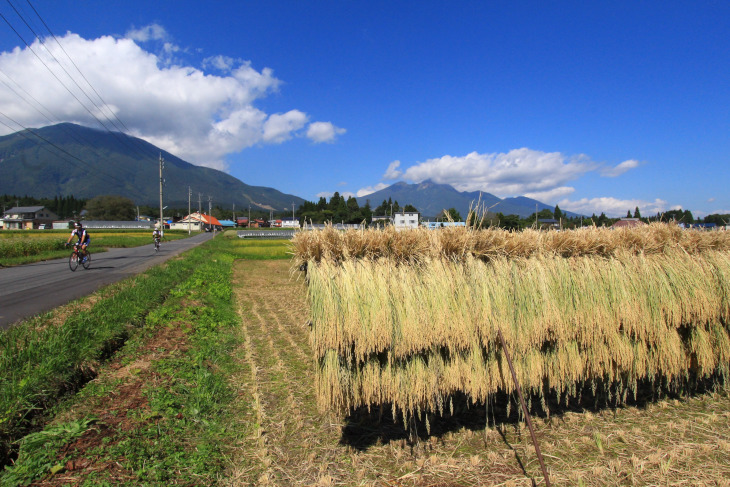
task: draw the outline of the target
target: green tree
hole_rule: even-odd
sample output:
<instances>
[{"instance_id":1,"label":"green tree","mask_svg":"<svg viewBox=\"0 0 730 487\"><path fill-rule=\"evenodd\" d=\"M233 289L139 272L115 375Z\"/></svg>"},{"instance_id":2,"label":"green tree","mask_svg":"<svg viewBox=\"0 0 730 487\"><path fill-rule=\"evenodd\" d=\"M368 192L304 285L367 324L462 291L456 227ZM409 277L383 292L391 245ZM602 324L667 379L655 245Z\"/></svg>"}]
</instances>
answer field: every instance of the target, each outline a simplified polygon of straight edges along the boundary
<instances>
[{"instance_id":1,"label":"green tree","mask_svg":"<svg viewBox=\"0 0 730 487\"><path fill-rule=\"evenodd\" d=\"M629 209L627 212L626 218L632 218L631 212Z\"/></svg>"},{"instance_id":2,"label":"green tree","mask_svg":"<svg viewBox=\"0 0 730 487\"><path fill-rule=\"evenodd\" d=\"M556 220L560 220L563 216L563 214L558 205L556 204L553 214L553 215Z\"/></svg>"},{"instance_id":3,"label":"green tree","mask_svg":"<svg viewBox=\"0 0 730 487\"><path fill-rule=\"evenodd\" d=\"M135 206L132 200L125 197L114 195L106 195L93 198L86 203L87 214L86 218L90 220L123 221L134 220L136 215Z\"/></svg>"},{"instance_id":4,"label":"green tree","mask_svg":"<svg viewBox=\"0 0 730 487\"><path fill-rule=\"evenodd\" d=\"M641 214L640 213L638 205L637 207L636 205L635 210L633 216L633 218L641 218Z\"/></svg>"}]
</instances>

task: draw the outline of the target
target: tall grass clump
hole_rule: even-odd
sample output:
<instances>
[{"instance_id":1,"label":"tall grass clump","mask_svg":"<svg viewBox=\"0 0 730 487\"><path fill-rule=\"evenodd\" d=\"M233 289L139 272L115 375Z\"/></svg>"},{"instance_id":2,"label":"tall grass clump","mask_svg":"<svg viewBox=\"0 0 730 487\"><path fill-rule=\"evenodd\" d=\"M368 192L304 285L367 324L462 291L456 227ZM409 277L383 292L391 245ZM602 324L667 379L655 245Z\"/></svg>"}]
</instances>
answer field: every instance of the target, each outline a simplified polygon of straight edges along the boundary
<instances>
[{"instance_id":1,"label":"tall grass clump","mask_svg":"<svg viewBox=\"0 0 730 487\"><path fill-rule=\"evenodd\" d=\"M484 402L496 392L512 392L514 387L496 334L501 331L510 350L521 386L544 400L546 393L565 398L578 395L583 384L601 385L617 403L637 393L637 384L649 382L676 389L699 379L714 377L726 381L730 365L730 239L725 232L703 233L654 224L646 229L611 230L605 229L553 232L450 229L446 230L325 232L296 235L294 240L295 264L307 262L312 327L310 340L318 363L317 388L321 407L342 410L390 402L407 416L422 411L441 412L451 396L461 392L474 402Z\"/></svg>"}]
</instances>

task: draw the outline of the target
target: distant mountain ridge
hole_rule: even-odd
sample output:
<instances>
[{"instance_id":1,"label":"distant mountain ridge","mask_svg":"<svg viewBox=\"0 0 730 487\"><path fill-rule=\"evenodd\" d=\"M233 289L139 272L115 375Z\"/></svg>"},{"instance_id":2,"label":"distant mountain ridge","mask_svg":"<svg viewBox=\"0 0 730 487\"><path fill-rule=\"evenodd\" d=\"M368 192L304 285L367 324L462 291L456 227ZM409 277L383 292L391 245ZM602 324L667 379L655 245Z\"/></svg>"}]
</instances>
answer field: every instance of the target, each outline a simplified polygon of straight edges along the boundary
<instances>
[{"instance_id":1,"label":"distant mountain ridge","mask_svg":"<svg viewBox=\"0 0 730 487\"><path fill-rule=\"evenodd\" d=\"M461 192L447 184L438 184L428 179L419 183L410 184L403 182L396 183L388 187L365 196L357 198L358 204L362 206L369 200L372 207L377 207L385 200L391 199L398 202L401 207L407 204L411 204L417 208L423 217L432 218L438 216L444 209L455 208L465 218L470 209L476 209L477 203L482 208L494 213L501 213L505 215L516 214L523 218L545 209L553 211L555 207L524 196L506 198L502 199L490 193L477 191L471 192ZM577 214L566 212L570 216L578 216Z\"/></svg>"},{"instance_id":2,"label":"distant mountain ridge","mask_svg":"<svg viewBox=\"0 0 730 487\"><path fill-rule=\"evenodd\" d=\"M219 170L193 165L143 140L120 133L103 131L69 123L63 123L41 128L23 131L0 137L0 193L52 198L57 195L73 195L78 198L90 198L101 195L115 194L128 197L138 204L159 205L159 155L164 159L164 178L163 204L172 207L188 207L188 188L192 191L191 206L197 210L200 195L201 205L207 212L209 195L214 205L229 208L234 204L242 212L246 208L280 211L291 210L292 203L298 206L305 202L301 197L283 193L273 188L247 185L236 178Z\"/></svg>"}]
</instances>

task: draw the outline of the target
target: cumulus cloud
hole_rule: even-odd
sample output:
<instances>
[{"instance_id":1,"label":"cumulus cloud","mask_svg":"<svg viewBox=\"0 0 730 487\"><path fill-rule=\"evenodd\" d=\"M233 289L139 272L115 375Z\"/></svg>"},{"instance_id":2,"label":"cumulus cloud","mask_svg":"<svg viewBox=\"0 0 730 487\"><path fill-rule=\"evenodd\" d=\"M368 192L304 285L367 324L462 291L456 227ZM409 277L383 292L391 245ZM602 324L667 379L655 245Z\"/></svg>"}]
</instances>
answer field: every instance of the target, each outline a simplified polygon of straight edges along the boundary
<instances>
[{"instance_id":1,"label":"cumulus cloud","mask_svg":"<svg viewBox=\"0 0 730 487\"><path fill-rule=\"evenodd\" d=\"M203 59L202 63L203 69L216 69L222 72L230 72L236 64L246 63L245 61L240 59L236 59L226 56L221 55L217 55Z\"/></svg>"},{"instance_id":2,"label":"cumulus cloud","mask_svg":"<svg viewBox=\"0 0 730 487\"><path fill-rule=\"evenodd\" d=\"M309 125L306 136L315 143L333 142L337 136L346 133L345 129L337 127L330 122L314 122Z\"/></svg>"},{"instance_id":3,"label":"cumulus cloud","mask_svg":"<svg viewBox=\"0 0 730 487\"><path fill-rule=\"evenodd\" d=\"M122 120L129 134L142 138L192 163L225 169L225 156L259 144L279 144L295 137L307 136L318 141L329 141L346 130L327 122L309 122L309 115L294 108L284 113L268 114L255 106L256 101L278 91L281 83L270 68L256 69L248 62L220 56L208 58L203 66L213 67L225 75L213 75L188 64L166 62L166 55L181 52L161 25L153 24L142 28L130 30L124 39L107 36L88 40L72 33L58 38L64 49L107 103L102 112L111 118L116 117ZM37 41L31 47L75 95L86 103L86 108L75 100L28 48L18 48L0 55L0 80L21 86L30 96L21 98L10 90L0 90L0 110L24 127L36 127L67 121L98 128L100 124L89 112L106 121L96 108L60 68L59 62L70 64L62 51L50 43L46 43L56 56L54 60ZM140 42L165 41L158 54L142 49ZM21 129L20 125L10 128L0 125L0 136ZM79 78L78 83L95 98L93 91ZM43 115L29 104L37 105L34 99L42 106ZM76 69L66 67L72 74Z\"/></svg>"},{"instance_id":4,"label":"cumulus cloud","mask_svg":"<svg viewBox=\"0 0 730 487\"><path fill-rule=\"evenodd\" d=\"M281 143L291 138L293 133L302 128L307 123L307 115L298 110L292 110L284 114L274 114L269 116L263 127L263 140L267 142Z\"/></svg>"},{"instance_id":5,"label":"cumulus cloud","mask_svg":"<svg viewBox=\"0 0 730 487\"><path fill-rule=\"evenodd\" d=\"M538 192L533 192L525 193L524 196L541 201L555 201L568 195L573 193L576 189L572 187L562 186L550 190Z\"/></svg>"},{"instance_id":6,"label":"cumulus cloud","mask_svg":"<svg viewBox=\"0 0 730 487\"><path fill-rule=\"evenodd\" d=\"M415 182L419 182L429 179L441 184L449 184L460 191L485 191L501 196L510 196L549 191L562 186L567 182L578 178L587 172L594 170L599 166L585 155L567 156L557 152L548 153L521 147L504 153L481 154L473 152L463 156L445 156L428 160L410 167L401 173L403 178Z\"/></svg>"},{"instance_id":7,"label":"cumulus cloud","mask_svg":"<svg viewBox=\"0 0 730 487\"><path fill-rule=\"evenodd\" d=\"M573 201L566 199L557 202L561 209L585 215L599 214L603 212L610 217L624 217L629 210L632 214L637 206L643 216L649 216L666 211L669 205L666 201L659 199L652 201L647 201L636 199L619 199L612 197L599 197L590 199L586 198Z\"/></svg>"},{"instance_id":8,"label":"cumulus cloud","mask_svg":"<svg viewBox=\"0 0 730 487\"><path fill-rule=\"evenodd\" d=\"M605 177L616 177L626 172L639 166L640 162L632 159L624 161L614 167L603 169L600 174Z\"/></svg>"},{"instance_id":9,"label":"cumulus cloud","mask_svg":"<svg viewBox=\"0 0 730 487\"><path fill-rule=\"evenodd\" d=\"M402 172L398 168L402 162L398 160L394 160L396 161L391 162L383 176L383 180L396 180L402 176Z\"/></svg>"},{"instance_id":10,"label":"cumulus cloud","mask_svg":"<svg viewBox=\"0 0 730 487\"><path fill-rule=\"evenodd\" d=\"M130 29L125 35L126 38L139 42L146 42L154 40L165 40L169 39L169 35L164 27L154 23L138 29Z\"/></svg>"},{"instance_id":11,"label":"cumulus cloud","mask_svg":"<svg viewBox=\"0 0 730 487\"><path fill-rule=\"evenodd\" d=\"M370 194L385 188L389 186L388 184L382 183L375 184L377 185L362 188L356 192L356 197L361 197L366 196Z\"/></svg>"}]
</instances>

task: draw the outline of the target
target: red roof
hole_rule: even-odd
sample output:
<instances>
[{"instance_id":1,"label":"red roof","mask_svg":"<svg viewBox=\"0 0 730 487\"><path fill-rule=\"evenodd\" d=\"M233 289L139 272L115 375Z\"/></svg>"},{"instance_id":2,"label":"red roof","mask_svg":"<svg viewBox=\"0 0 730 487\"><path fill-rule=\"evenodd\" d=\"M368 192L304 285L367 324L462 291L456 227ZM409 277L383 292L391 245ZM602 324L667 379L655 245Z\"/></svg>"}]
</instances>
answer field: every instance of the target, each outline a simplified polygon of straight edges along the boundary
<instances>
[{"instance_id":1,"label":"red roof","mask_svg":"<svg viewBox=\"0 0 730 487\"><path fill-rule=\"evenodd\" d=\"M613 224L611 228L618 228L625 227L629 228L648 225L646 223L638 219L621 219Z\"/></svg>"},{"instance_id":2,"label":"red roof","mask_svg":"<svg viewBox=\"0 0 730 487\"><path fill-rule=\"evenodd\" d=\"M217 226L222 226L220 222L214 217L210 215L201 214L200 216L204 223Z\"/></svg>"}]
</instances>

